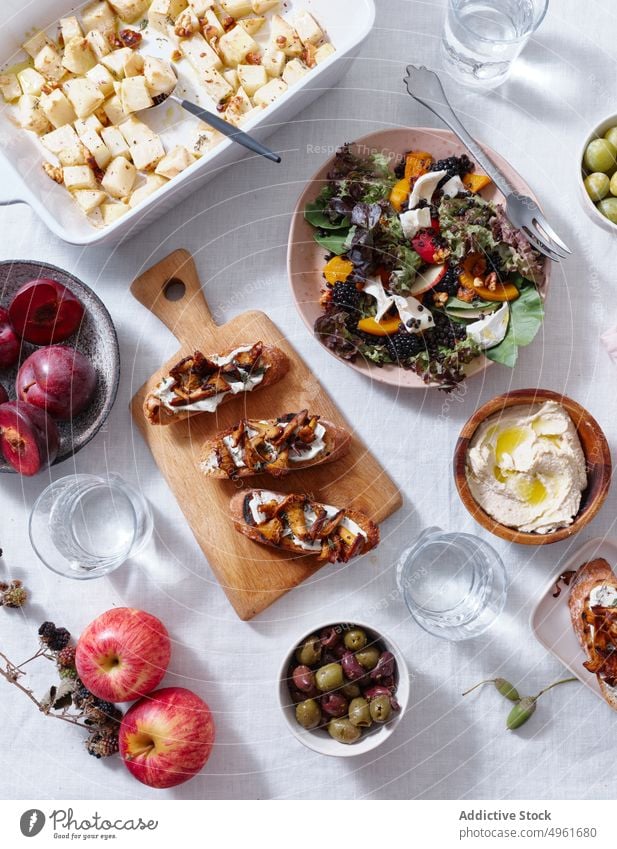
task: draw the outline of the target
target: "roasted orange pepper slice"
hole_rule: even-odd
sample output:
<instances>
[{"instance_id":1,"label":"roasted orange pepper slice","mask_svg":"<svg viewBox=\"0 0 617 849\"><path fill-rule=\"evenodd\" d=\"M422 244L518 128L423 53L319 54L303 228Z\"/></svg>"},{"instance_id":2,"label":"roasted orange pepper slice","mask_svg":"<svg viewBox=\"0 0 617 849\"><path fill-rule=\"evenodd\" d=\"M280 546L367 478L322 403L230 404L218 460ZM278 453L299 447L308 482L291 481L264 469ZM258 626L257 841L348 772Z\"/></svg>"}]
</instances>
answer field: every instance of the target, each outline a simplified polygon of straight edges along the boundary
<instances>
[{"instance_id":1,"label":"roasted orange pepper slice","mask_svg":"<svg viewBox=\"0 0 617 849\"><path fill-rule=\"evenodd\" d=\"M387 336L398 332L401 325L400 317L390 318L386 318L378 322L373 318L369 317L360 320L357 326L359 330L375 336Z\"/></svg>"},{"instance_id":2,"label":"roasted orange pepper slice","mask_svg":"<svg viewBox=\"0 0 617 849\"><path fill-rule=\"evenodd\" d=\"M422 151L411 151L406 156L405 167L405 171L404 175L406 179L412 180L417 178L428 172L433 162L433 157L429 153Z\"/></svg>"},{"instance_id":3,"label":"roasted orange pepper slice","mask_svg":"<svg viewBox=\"0 0 617 849\"><path fill-rule=\"evenodd\" d=\"M353 263L349 260L339 256L335 256L324 267L323 272L325 279L332 285L346 281L354 269Z\"/></svg>"},{"instance_id":4,"label":"roasted orange pepper slice","mask_svg":"<svg viewBox=\"0 0 617 849\"><path fill-rule=\"evenodd\" d=\"M466 188L473 193L477 193L492 183L491 179L487 175L472 173L471 172L463 176L462 181Z\"/></svg>"},{"instance_id":5,"label":"roasted orange pepper slice","mask_svg":"<svg viewBox=\"0 0 617 849\"><path fill-rule=\"evenodd\" d=\"M391 204L396 211L400 213L408 199L411 191L411 180L407 178L403 178L394 185L391 191L389 198Z\"/></svg>"},{"instance_id":6,"label":"roasted orange pepper slice","mask_svg":"<svg viewBox=\"0 0 617 849\"><path fill-rule=\"evenodd\" d=\"M495 289L490 289L487 287L474 287L474 292L476 296L486 301L503 302L510 302L516 300L520 295L518 288L512 284L507 284L497 283Z\"/></svg>"}]
</instances>

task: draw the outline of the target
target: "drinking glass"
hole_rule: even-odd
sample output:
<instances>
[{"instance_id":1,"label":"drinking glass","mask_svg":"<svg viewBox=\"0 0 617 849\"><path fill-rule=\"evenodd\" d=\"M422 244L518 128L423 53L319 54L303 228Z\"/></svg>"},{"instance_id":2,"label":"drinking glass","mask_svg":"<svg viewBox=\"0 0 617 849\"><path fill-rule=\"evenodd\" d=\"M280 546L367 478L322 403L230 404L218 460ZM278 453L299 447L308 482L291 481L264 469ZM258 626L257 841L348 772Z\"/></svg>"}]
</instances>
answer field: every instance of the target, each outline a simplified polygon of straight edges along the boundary
<instances>
[{"instance_id":1,"label":"drinking glass","mask_svg":"<svg viewBox=\"0 0 617 849\"><path fill-rule=\"evenodd\" d=\"M492 88L502 84L508 76L514 61L544 18L548 7L548 0L448 0L445 29L441 44L441 51L445 68L456 81L473 87Z\"/></svg>"},{"instance_id":2,"label":"drinking glass","mask_svg":"<svg viewBox=\"0 0 617 849\"><path fill-rule=\"evenodd\" d=\"M35 503L30 517L29 530L32 546L43 563L53 571L64 576L79 579L97 578L114 570L141 551L151 538L153 527L152 512L147 501L140 492L118 475L110 474L103 477L89 474L78 474L59 479L46 488Z\"/></svg>"},{"instance_id":3,"label":"drinking glass","mask_svg":"<svg viewBox=\"0 0 617 849\"><path fill-rule=\"evenodd\" d=\"M411 615L423 629L435 636L452 641L460 641L482 634L502 612L507 594L507 578L501 558L491 546L478 537L463 533L446 533L436 526L423 531L411 547L402 554L397 566L398 587Z\"/></svg>"}]
</instances>

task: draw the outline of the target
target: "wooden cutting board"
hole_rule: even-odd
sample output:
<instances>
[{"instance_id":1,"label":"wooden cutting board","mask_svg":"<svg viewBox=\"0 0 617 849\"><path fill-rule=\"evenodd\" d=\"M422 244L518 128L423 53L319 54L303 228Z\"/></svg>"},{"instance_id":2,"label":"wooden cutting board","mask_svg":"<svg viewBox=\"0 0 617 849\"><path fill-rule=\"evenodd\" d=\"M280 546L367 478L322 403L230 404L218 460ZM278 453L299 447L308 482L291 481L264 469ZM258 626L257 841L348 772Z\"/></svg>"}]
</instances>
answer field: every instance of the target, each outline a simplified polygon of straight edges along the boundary
<instances>
[{"instance_id":1,"label":"wooden cutting board","mask_svg":"<svg viewBox=\"0 0 617 849\"><path fill-rule=\"evenodd\" d=\"M179 504L192 531L229 600L242 620L249 620L324 566L313 557L297 557L257 544L236 532L229 515L229 501L239 488L263 487L286 492L307 492L320 501L361 510L379 523L399 508L403 502L396 485L358 437L354 436L350 453L334 463L289 475L280 481L264 476L229 482L206 478L197 467L203 441L245 417L266 419L305 408L354 432L316 377L264 313L256 311L243 313L224 325L216 326L202 292L194 261L188 251L178 250L135 280L130 291L175 334L182 348L144 384L131 403L132 414ZM145 397L180 359L198 349L207 354L259 341L280 347L290 358L290 371L282 381L266 389L241 396L219 408L215 414L204 414L171 426L152 426L146 421L142 408Z\"/></svg>"}]
</instances>

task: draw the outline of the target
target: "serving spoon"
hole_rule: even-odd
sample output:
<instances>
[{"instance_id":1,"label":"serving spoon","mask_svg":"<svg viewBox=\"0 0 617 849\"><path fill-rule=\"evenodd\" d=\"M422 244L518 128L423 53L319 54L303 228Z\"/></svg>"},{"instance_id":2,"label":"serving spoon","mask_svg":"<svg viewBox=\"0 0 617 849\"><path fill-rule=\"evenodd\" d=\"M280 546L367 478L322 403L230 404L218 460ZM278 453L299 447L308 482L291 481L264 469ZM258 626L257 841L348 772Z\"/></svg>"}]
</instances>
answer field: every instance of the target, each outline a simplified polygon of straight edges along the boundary
<instances>
[{"instance_id":1,"label":"serving spoon","mask_svg":"<svg viewBox=\"0 0 617 849\"><path fill-rule=\"evenodd\" d=\"M281 157L259 142L247 133L213 113L193 103L174 94L175 87L169 91L158 95L153 98L153 104L152 108L156 107L169 100L174 102L187 111L233 141L275 163L281 163Z\"/></svg>"}]
</instances>

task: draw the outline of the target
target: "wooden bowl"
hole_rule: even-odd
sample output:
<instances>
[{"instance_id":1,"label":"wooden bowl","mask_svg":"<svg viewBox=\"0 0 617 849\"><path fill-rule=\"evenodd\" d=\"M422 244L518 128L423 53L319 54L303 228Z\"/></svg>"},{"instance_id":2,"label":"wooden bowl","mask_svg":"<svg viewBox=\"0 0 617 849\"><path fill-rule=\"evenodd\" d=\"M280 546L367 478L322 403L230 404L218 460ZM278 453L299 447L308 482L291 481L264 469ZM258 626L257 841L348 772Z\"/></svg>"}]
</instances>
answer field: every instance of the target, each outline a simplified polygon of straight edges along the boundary
<instances>
[{"instance_id":1,"label":"wooden bowl","mask_svg":"<svg viewBox=\"0 0 617 849\"><path fill-rule=\"evenodd\" d=\"M554 543L574 536L597 515L607 496L611 481L612 463L609 447L605 436L596 420L580 405L572 399L549 390L537 389L525 389L512 391L496 397L478 409L464 426L458 439L454 455L453 467L456 486L464 505L476 521L486 529L497 536L508 541L525 545L544 545ZM480 425L485 419L510 407L538 404L553 400L561 404L569 414L577 430L587 464L588 485L582 496L581 506L573 523L569 526L547 534L523 532L499 523L483 510L474 498L467 481L466 470L467 455L472 438Z\"/></svg>"}]
</instances>

